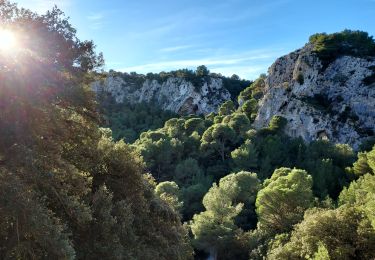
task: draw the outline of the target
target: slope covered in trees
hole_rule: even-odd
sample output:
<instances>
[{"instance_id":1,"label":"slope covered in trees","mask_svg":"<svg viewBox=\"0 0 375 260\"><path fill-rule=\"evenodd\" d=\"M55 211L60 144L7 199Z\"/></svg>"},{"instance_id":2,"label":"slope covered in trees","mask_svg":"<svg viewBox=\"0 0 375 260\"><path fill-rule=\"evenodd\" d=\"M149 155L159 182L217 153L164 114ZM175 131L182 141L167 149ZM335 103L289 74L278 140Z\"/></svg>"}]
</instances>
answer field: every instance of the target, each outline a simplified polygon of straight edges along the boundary
<instances>
[{"instance_id":1,"label":"slope covered in trees","mask_svg":"<svg viewBox=\"0 0 375 260\"><path fill-rule=\"evenodd\" d=\"M374 175L373 164L374 143L369 139L361 148L358 154L347 144L335 144L323 140L306 143L301 139L293 139L284 134L283 129L289 123L281 116L273 117L268 127L257 130L253 129L253 123L263 91L265 78L263 75L239 94L238 104L229 101L222 104L217 113L200 117L194 116L169 119L162 128L142 133L139 139L131 146L142 155L146 167L161 184L167 183L174 187L173 196L177 200L182 218L189 224L191 232L191 243L195 247L196 259L203 259L209 255L216 259L372 259L374 249L373 206L371 200L375 192L370 183Z\"/></svg>"},{"instance_id":2,"label":"slope covered in trees","mask_svg":"<svg viewBox=\"0 0 375 260\"><path fill-rule=\"evenodd\" d=\"M1 106L0 121L1 134L0 143L0 231L0 259L191 259L191 250L186 238L186 230L182 227L179 215L154 193L154 183L150 177L144 174L142 161L125 142L113 142L110 131L99 128L94 96L88 85L95 75L94 70L102 65L102 56L96 54L92 42L77 39L75 30L57 7L44 15L39 15L2 1L0 5L2 24L6 29L16 33L23 45L14 53L1 52L0 77L0 102Z\"/></svg>"},{"instance_id":3,"label":"slope covered in trees","mask_svg":"<svg viewBox=\"0 0 375 260\"><path fill-rule=\"evenodd\" d=\"M96 54L93 42L77 40L75 30L57 7L44 15L39 15L6 2L0 2L0 15L4 26L26 40L14 54L0 53L0 132L0 259L193 259L204 259L209 255L215 259L373 259L375 255L375 147L370 141L356 154L348 145L317 141L309 143L287 137L282 131L288 122L281 116L274 117L268 127L257 130L253 129L253 123L263 91L265 77L262 76L239 94L238 103L231 101L224 102L217 112L204 116L162 117L151 127L137 115L116 126L123 131L133 128L130 138L137 139L132 144L113 140L111 129L100 128L100 110L88 85L99 76L96 72L103 63L102 55ZM130 107L130 113L146 113L148 108ZM118 111L117 117L130 116L124 111ZM127 134L115 136L120 139ZM168 119L161 128L163 119Z\"/></svg>"},{"instance_id":4,"label":"slope covered in trees","mask_svg":"<svg viewBox=\"0 0 375 260\"><path fill-rule=\"evenodd\" d=\"M216 111L217 107L223 102L231 98L235 103L239 93L244 89L250 85L251 81L241 79L236 74L231 77L226 77L220 74L210 72L205 65L197 66L196 70L182 69L170 72L150 73L145 75L134 72L128 73L123 73L111 71L101 73L104 79L93 83L93 88L97 93L97 98L99 105L100 111L103 117L102 126L112 128L114 140L125 139L129 144L138 139L141 133L150 130L154 130L162 127L167 120L179 115L198 114L202 114Z\"/></svg>"},{"instance_id":5,"label":"slope covered in trees","mask_svg":"<svg viewBox=\"0 0 375 260\"><path fill-rule=\"evenodd\" d=\"M101 123L102 127L111 128L114 140L124 139L128 143L132 143L137 139L138 139L141 133L150 130L155 130L163 126L166 121L177 116L176 114L170 111L165 111L158 107L157 103L138 103L134 104L124 103L119 104L115 102L112 96L105 96L101 95L98 97L99 101L99 108L102 119Z\"/></svg>"}]
</instances>

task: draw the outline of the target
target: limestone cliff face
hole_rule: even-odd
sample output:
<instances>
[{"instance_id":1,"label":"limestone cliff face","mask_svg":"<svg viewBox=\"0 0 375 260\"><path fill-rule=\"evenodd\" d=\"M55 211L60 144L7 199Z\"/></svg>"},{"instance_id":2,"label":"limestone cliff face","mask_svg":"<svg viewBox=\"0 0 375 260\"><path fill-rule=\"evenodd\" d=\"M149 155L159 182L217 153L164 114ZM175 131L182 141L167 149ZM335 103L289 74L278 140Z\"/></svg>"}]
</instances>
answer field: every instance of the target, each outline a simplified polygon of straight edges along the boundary
<instances>
[{"instance_id":1,"label":"limestone cliff face","mask_svg":"<svg viewBox=\"0 0 375 260\"><path fill-rule=\"evenodd\" d=\"M221 103L232 98L227 89L223 86L223 82L221 78L208 77L202 81L199 87L193 85L193 83L182 78L174 77L167 78L163 83L156 80L145 79L143 82L130 82L117 74L109 75L104 81L100 81L93 83L92 88L96 93L103 91L109 93L114 98L117 103L130 102L128 103L155 102L161 109L168 110L181 114L207 114L212 112L216 112Z\"/></svg>"},{"instance_id":2,"label":"limestone cliff face","mask_svg":"<svg viewBox=\"0 0 375 260\"><path fill-rule=\"evenodd\" d=\"M306 142L322 138L326 138L336 143L347 143L356 148L365 138L374 134L375 128L375 83L369 84L364 83L365 78L375 73L375 57L363 59L350 56L341 56L324 68L319 59L312 51L312 46L308 43L305 47L280 58L270 67L266 81L265 94L260 102L258 114L255 123L256 128L266 127L273 115L281 115L287 119L286 133L293 137L302 137Z\"/></svg>"}]
</instances>

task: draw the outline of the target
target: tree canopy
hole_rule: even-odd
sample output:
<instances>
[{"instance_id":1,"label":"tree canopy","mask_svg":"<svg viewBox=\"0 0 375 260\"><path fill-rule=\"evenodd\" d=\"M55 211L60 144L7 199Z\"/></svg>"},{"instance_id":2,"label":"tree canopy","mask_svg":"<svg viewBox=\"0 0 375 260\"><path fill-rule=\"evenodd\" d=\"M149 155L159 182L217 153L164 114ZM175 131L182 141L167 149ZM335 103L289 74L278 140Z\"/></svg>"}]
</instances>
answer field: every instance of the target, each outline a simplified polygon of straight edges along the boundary
<instances>
[{"instance_id":1,"label":"tree canopy","mask_svg":"<svg viewBox=\"0 0 375 260\"><path fill-rule=\"evenodd\" d=\"M145 175L141 158L124 142L113 142L109 129L100 129L95 99L88 85L96 75L95 71L102 63L102 56L95 54L93 42L78 40L75 30L59 9L55 8L44 15L39 15L2 1L0 5L1 18L7 27L17 32L26 42L14 56L10 55L1 59L0 74L0 101L2 108L0 119L1 132L0 143L0 184L2 197L0 204L2 218L0 222L1 237L0 258L31 259L47 258L56 259L150 259L154 257L160 259L188 259L192 257L192 251L187 241L186 230L182 227L179 215L166 203L155 194L153 184Z\"/></svg>"},{"instance_id":2,"label":"tree canopy","mask_svg":"<svg viewBox=\"0 0 375 260\"><path fill-rule=\"evenodd\" d=\"M19 34L21 41L20 49L10 55L0 54L0 249L0 259L188 259L209 257L219 259L373 259L375 250L375 147L368 144L358 153L345 144L334 144L327 141L313 141L307 144L299 138L288 137L283 131L288 123L282 116L274 116L267 127L255 129L254 124L259 102L268 83L266 75L262 75L245 89L247 82L234 75L230 78L210 73L206 66L199 66L196 71L181 70L171 73L147 74L148 79L162 80L171 75L195 80L200 84L213 75L223 79L239 97L222 104L218 111L205 116L179 116L140 104L125 108L112 105L110 100L93 94L89 87L91 82L108 74L99 72L103 64L103 55L96 53L94 42L80 40L74 27L57 7L42 15L18 7L6 1L0 1L0 17L3 26ZM310 37L316 53L326 60L342 55L353 55L361 57L372 55L373 39L363 32L345 31L334 35L320 34ZM125 75L135 81L143 81L146 76L134 73Z\"/></svg>"}]
</instances>

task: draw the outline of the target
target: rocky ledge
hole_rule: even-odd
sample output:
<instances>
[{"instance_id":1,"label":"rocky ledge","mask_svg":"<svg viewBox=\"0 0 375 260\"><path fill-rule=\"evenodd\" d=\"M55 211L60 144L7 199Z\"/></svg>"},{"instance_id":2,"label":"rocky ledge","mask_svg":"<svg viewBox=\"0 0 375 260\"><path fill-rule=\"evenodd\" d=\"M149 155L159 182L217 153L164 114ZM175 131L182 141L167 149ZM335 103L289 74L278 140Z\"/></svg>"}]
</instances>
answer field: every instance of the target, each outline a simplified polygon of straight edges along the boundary
<instances>
[{"instance_id":1,"label":"rocky ledge","mask_svg":"<svg viewBox=\"0 0 375 260\"><path fill-rule=\"evenodd\" d=\"M193 83L183 78L175 77L170 77L161 82L157 80L146 79L142 82L132 82L127 80L118 73L114 74L110 74L104 80L93 83L92 88L97 93L105 92L111 95L117 103L121 103L128 102L132 104L144 102L155 102L158 106L164 110L169 110L181 114L207 114L212 112L216 112L220 104L231 98L231 96L227 89L224 87L222 79L208 76L202 79L199 86L194 85Z\"/></svg>"},{"instance_id":2,"label":"rocky ledge","mask_svg":"<svg viewBox=\"0 0 375 260\"><path fill-rule=\"evenodd\" d=\"M327 66L323 66L317 55L313 51L313 47L310 43L305 47L280 58L269 68L263 97L259 104L258 114L255 121L255 127L259 128L267 126L273 115L280 115L287 119L286 133L293 137L302 137L306 142L318 139L328 139L336 143L347 143L356 149L364 139L374 135L375 127L375 83L368 81L375 75L375 57L360 58L349 56L343 56L339 57Z\"/></svg>"}]
</instances>

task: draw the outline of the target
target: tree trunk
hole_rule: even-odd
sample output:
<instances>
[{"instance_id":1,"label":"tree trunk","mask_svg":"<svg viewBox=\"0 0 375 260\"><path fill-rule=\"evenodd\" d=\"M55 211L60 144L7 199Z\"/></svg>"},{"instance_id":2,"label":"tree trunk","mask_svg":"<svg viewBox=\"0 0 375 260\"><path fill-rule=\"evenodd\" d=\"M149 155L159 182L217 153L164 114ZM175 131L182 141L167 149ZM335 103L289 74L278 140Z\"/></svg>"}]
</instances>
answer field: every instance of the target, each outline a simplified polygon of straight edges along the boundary
<instances>
[{"instance_id":1,"label":"tree trunk","mask_svg":"<svg viewBox=\"0 0 375 260\"><path fill-rule=\"evenodd\" d=\"M208 256L207 260L217 260L217 251L215 247L211 247L209 251L209 258Z\"/></svg>"},{"instance_id":2,"label":"tree trunk","mask_svg":"<svg viewBox=\"0 0 375 260\"><path fill-rule=\"evenodd\" d=\"M225 160L225 146L223 142L221 145L221 151L220 151L222 162L226 161Z\"/></svg>"}]
</instances>

